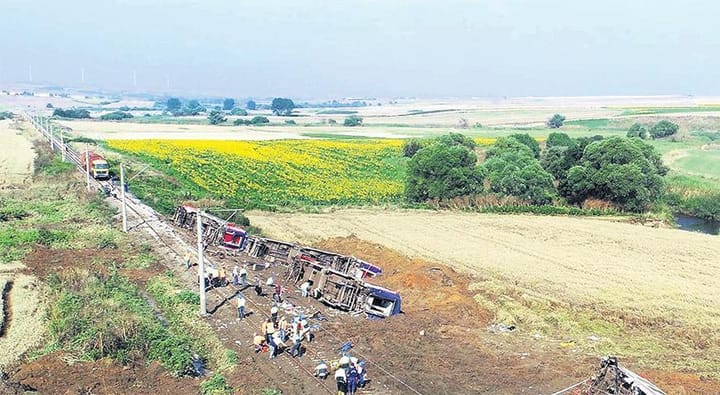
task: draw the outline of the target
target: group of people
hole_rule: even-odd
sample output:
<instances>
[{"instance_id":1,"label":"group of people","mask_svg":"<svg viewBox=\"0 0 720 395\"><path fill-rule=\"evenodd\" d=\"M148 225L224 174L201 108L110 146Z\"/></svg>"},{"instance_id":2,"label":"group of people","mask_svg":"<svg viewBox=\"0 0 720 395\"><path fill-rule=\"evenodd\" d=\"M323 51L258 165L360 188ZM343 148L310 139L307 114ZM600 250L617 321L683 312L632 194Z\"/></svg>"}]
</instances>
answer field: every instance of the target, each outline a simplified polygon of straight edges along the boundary
<instances>
[{"instance_id":1,"label":"group of people","mask_svg":"<svg viewBox=\"0 0 720 395\"><path fill-rule=\"evenodd\" d=\"M313 336L307 321L303 316L294 316L289 320L285 317L279 317L279 309L277 305L273 305L271 309L271 316L264 321L261 328L262 335L253 334L253 344L256 353L268 351L271 359L275 358L279 353L289 348L289 353L293 358L301 356L303 352L302 341L312 341Z\"/></svg>"},{"instance_id":2,"label":"group of people","mask_svg":"<svg viewBox=\"0 0 720 395\"><path fill-rule=\"evenodd\" d=\"M334 377L337 385L338 395L354 395L358 388L364 387L367 381L364 361L360 361L354 357L343 356L339 361L339 365L335 372ZM326 364L322 360L315 370L318 377L325 378L328 373ZM317 372L325 372L323 376Z\"/></svg>"}]
</instances>

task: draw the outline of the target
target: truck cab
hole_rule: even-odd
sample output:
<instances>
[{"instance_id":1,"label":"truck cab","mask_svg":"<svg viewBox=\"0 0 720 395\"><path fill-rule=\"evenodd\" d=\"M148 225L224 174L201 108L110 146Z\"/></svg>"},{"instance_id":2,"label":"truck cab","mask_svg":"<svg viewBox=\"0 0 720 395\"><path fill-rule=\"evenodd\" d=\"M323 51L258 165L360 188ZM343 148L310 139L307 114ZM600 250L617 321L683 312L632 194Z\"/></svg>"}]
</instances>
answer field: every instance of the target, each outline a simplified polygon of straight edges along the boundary
<instances>
[{"instance_id":1,"label":"truck cab","mask_svg":"<svg viewBox=\"0 0 720 395\"><path fill-rule=\"evenodd\" d=\"M92 176L96 179L105 179L109 178L109 167L108 163L104 160L100 159L91 160L91 166L90 171Z\"/></svg>"}]
</instances>

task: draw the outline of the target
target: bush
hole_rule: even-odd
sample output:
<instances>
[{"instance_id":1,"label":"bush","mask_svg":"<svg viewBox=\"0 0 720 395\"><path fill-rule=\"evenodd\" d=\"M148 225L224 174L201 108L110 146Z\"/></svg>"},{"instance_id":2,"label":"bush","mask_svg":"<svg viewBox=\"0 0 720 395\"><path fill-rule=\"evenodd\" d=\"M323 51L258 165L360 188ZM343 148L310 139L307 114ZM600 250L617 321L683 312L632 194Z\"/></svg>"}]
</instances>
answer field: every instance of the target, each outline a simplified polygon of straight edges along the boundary
<instances>
[{"instance_id":1,"label":"bush","mask_svg":"<svg viewBox=\"0 0 720 395\"><path fill-rule=\"evenodd\" d=\"M328 119L327 122L328 124L333 125L337 124L337 121L333 119Z\"/></svg>"},{"instance_id":2,"label":"bush","mask_svg":"<svg viewBox=\"0 0 720 395\"><path fill-rule=\"evenodd\" d=\"M562 127L565 120L565 116L558 114L554 114L546 123L549 128L557 129L558 128Z\"/></svg>"},{"instance_id":3,"label":"bush","mask_svg":"<svg viewBox=\"0 0 720 395\"><path fill-rule=\"evenodd\" d=\"M232 394L234 391L232 387L228 386L225 379L221 374L215 373L211 378L200 384L201 390L202 395L219 395Z\"/></svg>"},{"instance_id":4,"label":"bush","mask_svg":"<svg viewBox=\"0 0 720 395\"><path fill-rule=\"evenodd\" d=\"M46 108L51 109L55 108L54 107L52 103L47 103L46 106Z\"/></svg>"},{"instance_id":5,"label":"bush","mask_svg":"<svg viewBox=\"0 0 720 395\"><path fill-rule=\"evenodd\" d=\"M678 125L672 122L666 120L662 120L653 126L650 132L653 138L661 138L673 135L677 133L679 129Z\"/></svg>"},{"instance_id":6,"label":"bush","mask_svg":"<svg viewBox=\"0 0 720 395\"><path fill-rule=\"evenodd\" d=\"M227 119L220 110L213 110L209 113L208 118L208 120L211 125L217 125L221 123L223 123L227 121Z\"/></svg>"},{"instance_id":7,"label":"bush","mask_svg":"<svg viewBox=\"0 0 720 395\"><path fill-rule=\"evenodd\" d=\"M363 121L363 118L355 115L352 115L344 119L344 126L353 127L357 126L361 126Z\"/></svg>"},{"instance_id":8,"label":"bush","mask_svg":"<svg viewBox=\"0 0 720 395\"><path fill-rule=\"evenodd\" d=\"M284 123L288 125L296 125L296 122L293 120L285 120Z\"/></svg>"},{"instance_id":9,"label":"bush","mask_svg":"<svg viewBox=\"0 0 720 395\"><path fill-rule=\"evenodd\" d=\"M248 114L248 112L244 109L236 107L230 111L231 116L232 115L239 116L247 116Z\"/></svg>"},{"instance_id":10,"label":"bush","mask_svg":"<svg viewBox=\"0 0 720 395\"><path fill-rule=\"evenodd\" d=\"M251 124L256 125L268 124L270 122L268 118L264 116L254 116L250 121Z\"/></svg>"},{"instance_id":11,"label":"bush","mask_svg":"<svg viewBox=\"0 0 720 395\"><path fill-rule=\"evenodd\" d=\"M53 111L53 116L65 118L82 119L87 119L91 118L89 111L84 109L76 109L74 108L65 110L58 108Z\"/></svg>"},{"instance_id":12,"label":"bush","mask_svg":"<svg viewBox=\"0 0 720 395\"><path fill-rule=\"evenodd\" d=\"M110 113L104 114L99 118L102 120L120 120L133 118L133 115L127 112L120 111L116 111Z\"/></svg>"},{"instance_id":13,"label":"bush","mask_svg":"<svg viewBox=\"0 0 720 395\"><path fill-rule=\"evenodd\" d=\"M6 111L2 111L1 113L0 111L0 120L11 119L14 113Z\"/></svg>"},{"instance_id":14,"label":"bush","mask_svg":"<svg viewBox=\"0 0 720 395\"><path fill-rule=\"evenodd\" d=\"M626 137L631 138L635 137L638 138L645 139L649 138L650 135L645 125L638 123L636 123L631 126L626 135Z\"/></svg>"}]
</instances>

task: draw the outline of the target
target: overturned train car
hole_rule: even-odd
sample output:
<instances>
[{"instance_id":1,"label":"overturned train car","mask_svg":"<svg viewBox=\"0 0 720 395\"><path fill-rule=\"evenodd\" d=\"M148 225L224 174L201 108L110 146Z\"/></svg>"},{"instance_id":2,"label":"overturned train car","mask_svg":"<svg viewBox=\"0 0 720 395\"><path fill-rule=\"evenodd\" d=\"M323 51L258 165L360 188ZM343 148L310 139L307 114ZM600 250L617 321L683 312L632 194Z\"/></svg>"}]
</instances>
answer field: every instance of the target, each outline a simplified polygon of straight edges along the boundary
<instances>
[{"instance_id":1,"label":"overturned train car","mask_svg":"<svg viewBox=\"0 0 720 395\"><path fill-rule=\"evenodd\" d=\"M328 305L348 312L379 317L387 317L401 313L401 299L399 293L371 284L367 280L382 273L382 269L374 264L353 257L273 239L251 236L241 227L207 213L203 213L202 222L204 246L215 246L233 255L242 253L250 257L284 265L287 270L287 281L299 285L308 280L312 283L312 296ZM179 227L194 231L197 225L198 209L187 204L176 208L173 218L174 224Z\"/></svg>"}]
</instances>

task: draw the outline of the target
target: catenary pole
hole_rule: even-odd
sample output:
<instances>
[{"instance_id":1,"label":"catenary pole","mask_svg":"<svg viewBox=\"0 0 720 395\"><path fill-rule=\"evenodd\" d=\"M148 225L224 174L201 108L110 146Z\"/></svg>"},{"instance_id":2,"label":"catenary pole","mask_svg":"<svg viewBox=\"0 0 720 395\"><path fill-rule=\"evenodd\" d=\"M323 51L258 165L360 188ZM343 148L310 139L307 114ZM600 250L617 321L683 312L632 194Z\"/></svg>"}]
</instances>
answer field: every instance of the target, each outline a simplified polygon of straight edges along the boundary
<instances>
[{"instance_id":1,"label":"catenary pole","mask_svg":"<svg viewBox=\"0 0 720 395\"><path fill-rule=\"evenodd\" d=\"M198 259L198 263L199 267L198 272L198 280L200 288L199 290L200 300L200 316L204 316L207 315L206 299L205 288L205 270L203 249L202 230L202 218L204 213L202 211L198 211L197 218L196 217L197 225L197 237Z\"/></svg>"},{"instance_id":2,"label":"catenary pole","mask_svg":"<svg viewBox=\"0 0 720 395\"><path fill-rule=\"evenodd\" d=\"M85 147L85 167L86 177L87 191L90 192L91 190L90 170L89 157L89 146L86 142Z\"/></svg>"},{"instance_id":3,"label":"catenary pole","mask_svg":"<svg viewBox=\"0 0 720 395\"><path fill-rule=\"evenodd\" d=\"M121 207L123 227L123 232L128 232L127 221L127 206L126 202L125 181L125 175L124 164L120 163L120 180L122 208Z\"/></svg>"}]
</instances>

